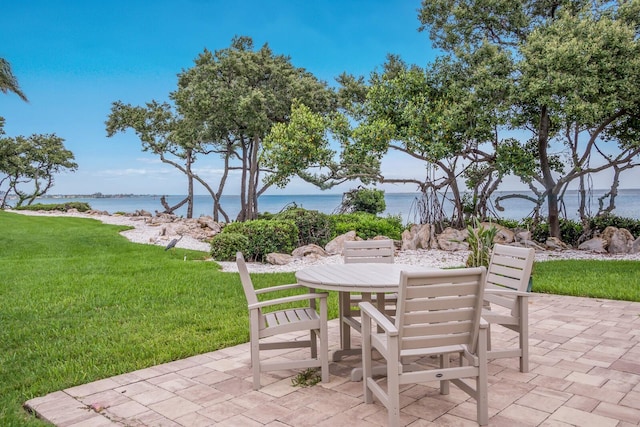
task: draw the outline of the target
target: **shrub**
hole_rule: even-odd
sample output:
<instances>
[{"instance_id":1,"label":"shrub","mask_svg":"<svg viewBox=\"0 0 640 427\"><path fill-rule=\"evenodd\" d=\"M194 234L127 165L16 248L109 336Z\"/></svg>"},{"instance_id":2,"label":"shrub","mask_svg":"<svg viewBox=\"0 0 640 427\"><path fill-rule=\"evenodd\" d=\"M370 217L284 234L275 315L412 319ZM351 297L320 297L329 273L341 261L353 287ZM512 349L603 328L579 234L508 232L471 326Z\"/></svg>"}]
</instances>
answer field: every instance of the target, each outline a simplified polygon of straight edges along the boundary
<instances>
[{"instance_id":1,"label":"shrub","mask_svg":"<svg viewBox=\"0 0 640 427\"><path fill-rule=\"evenodd\" d=\"M614 215L602 215L590 219L589 225L591 230L603 231L608 226L613 226L619 228L625 228L635 237L640 237L640 221L635 219L616 216Z\"/></svg>"},{"instance_id":2,"label":"shrub","mask_svg":"<svg viewBox=\"0 0 640 427\"><path fill-rule=\"evenodd\" d=\"M249 240L244 234L229 232L223 232L214 236L211 242L211 248L210 253L214 260L221 261L231 261L235 260L235 256L238 251L242 252L243 254L247 252L249 247Z\"/></svg>"},{"instance_id":3,"label":"shrub","mask_svg":"<svg viewBox=\"0 0 640 427\"><path fill-rule=\"evenodd\" d=\"M373 214L383 213L386 208L386 203L384 197L384 191L375 189L357 188L345 193L342 204L342 212L363 212Z\"/></svg>"},{"instance_id":4,"label":"shrub","mask_svg":"<svg viewBox=\"0 0 640 427\"><path fill-rule=\"evenodd\" d=\"M15 210L28 210L59 211L63 211L65 212L71 209L75 209L81 212L85 212L91 210L91 208L89 204L85 202L66 202L68 203L52 204L43 204L39 203L25 206L16 207Z\"/></svg>"},{"instance_id":5,"label":"shrub","mask_svg":"<svg viewBox=\"0 0 640 427\"><path fill-rule=\"evenodd\" d=\"M316 210L308 210L301 208L294 207L287 208L287 209L273 216L273 219L282 220L291 220L296 224L298 231L297 246L303 246L309 244L315 244L324 247L329 241L333 234L333 224L329 216Z\"/></svg>"},{"instance_id":6,"label":"shrub","mask_svg":"<svg viewBox=\"0 0 640 427\"><path fill-rule=\"evenodd\" d=\"M290 220L267 220L261 219L242 222L236 222L226 225L221 234L230 233L237 233L247 237L248 241L248 246L245 254L245 258L250 261L264 261L267 254L274 252L287 253L291 253L295 247L298 237L298 230L296 224Z\"/></svg>"},{"instance_id":7,"label":"shrub","mask_svg":"<svg viewBox=\"0 0 640 427\"><path fill-rule=\"evenodd\" d=\"M397 240L401 239L401 234L403 229L401 216L389 216L384 218L378 217L372 214L364 213L355 213L351 214L341 214L331 216L334 226L334 237L355 229L357 235L363 239L368 239L379 235L388 237Z\"/></svg>"},{"instance_id":8,"label":"shrub","mask_svg":"<svg viewBox=\"0 0 640 427\"><path fill-rule=\"evenodd\" d=\"M494 239L497 233L496 227L492 225L488 228L483 227L478 220L474 217L474 225L468 225L467 230L468 232L467 241L469 245L470 252L466 262L466 267L476 267L483 266L488 268L490 260L491 252L494 243Z\"/></svg>"}]
</instances>

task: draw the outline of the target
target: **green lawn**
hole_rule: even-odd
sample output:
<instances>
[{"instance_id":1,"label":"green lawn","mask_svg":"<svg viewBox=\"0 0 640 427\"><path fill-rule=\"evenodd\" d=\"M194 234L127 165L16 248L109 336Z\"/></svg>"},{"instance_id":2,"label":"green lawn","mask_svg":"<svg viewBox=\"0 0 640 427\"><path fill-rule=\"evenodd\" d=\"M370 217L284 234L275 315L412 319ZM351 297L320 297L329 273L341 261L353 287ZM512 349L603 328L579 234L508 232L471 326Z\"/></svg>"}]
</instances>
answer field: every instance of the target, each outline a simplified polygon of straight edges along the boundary
<instances>
[{"instance_id":1,"label":"green lawn","mask_svg":"<svg viewBox=\"0 0 640 427\"><path fill-rule=\"evenodd\" d=\"M220 272L216 263L203 261L204 253L179 249L167 251L157 246L133 244L117 233L125 228L83 218L25 216L0 211L0 426L43 425L23 411L22 404L27 400L69 387L248 341L246 303L237 274ZM535 265L534 291L625 299L640 301L640 262L555 261ZM294 273L253 275L256 286L264 286L294 282ZM336 316L336 299L333 293L330 300L330 316Z\"/></svg>"}]
</instances>

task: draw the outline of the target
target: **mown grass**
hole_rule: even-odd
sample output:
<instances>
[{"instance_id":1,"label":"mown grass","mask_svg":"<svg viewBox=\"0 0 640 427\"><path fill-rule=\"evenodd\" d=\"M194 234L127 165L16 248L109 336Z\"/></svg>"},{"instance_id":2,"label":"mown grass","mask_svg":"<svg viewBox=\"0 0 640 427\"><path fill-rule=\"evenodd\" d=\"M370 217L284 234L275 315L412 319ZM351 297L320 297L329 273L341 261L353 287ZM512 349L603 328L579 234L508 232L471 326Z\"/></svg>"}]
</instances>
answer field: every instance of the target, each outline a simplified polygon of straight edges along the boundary
<instances>
[{"instance_id":1,"label":"mown grass","mask_svg":"<svg viewBox=\"0 0 640 427\"><path fill-rule=\"evenodd\" d=\"M533 292L575 296L640 302L640 261L626 260L559 260L553 261L539 262L535 264L533 278Z\"/></svg>"},{"instance_id":2,"label":"mown grass","mask_svg":"<svg viewBox=\"0 0 640 427\"><path fill-rule=\"evenodd\" d=\"M62 217L36 217L0 212L0 425L42 425L39 421L27 416L21 406L26 400L68 387L248 341L248 327L246 303L237 274L220 272L218 264L203 261L205 253L179 249L166 251L158 246L133 244L117 233L127 227L106 225L94 220ZM293 282L293 273L264 275L254 278L258 287Z\"/></svg>"},{"instance_id":3,"label":"mown grass","mask_svg":"<svg viewBox=\"0 0 640 427\"><path fill-rule=\"evenodd\" d=\"M69 387L248 341L248 325L246 303L237 274L220 272L216 263L203 261L205 254L181 249L166 251L161 247L131 243L117 233L127 227L107 225L88 219L61 217L31 217L0 211L0 426L35 426L43 423L26 414L21 405L27 400ZM534 291L573 295L640 301L640 262L554 261L535 264ZM258 287L294 282L293 273L252 275ZM330 297L330 316L337 315L335 292Z\"/></svg>"}]
</instances>

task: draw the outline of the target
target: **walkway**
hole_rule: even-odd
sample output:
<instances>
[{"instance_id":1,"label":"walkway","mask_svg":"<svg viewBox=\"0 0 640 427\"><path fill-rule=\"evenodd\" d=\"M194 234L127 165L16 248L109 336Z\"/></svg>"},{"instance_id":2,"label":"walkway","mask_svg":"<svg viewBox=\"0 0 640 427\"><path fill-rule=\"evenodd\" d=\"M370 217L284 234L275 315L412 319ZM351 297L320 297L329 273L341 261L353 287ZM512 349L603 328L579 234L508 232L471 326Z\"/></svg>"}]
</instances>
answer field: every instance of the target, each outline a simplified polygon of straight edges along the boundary
<instances>
[{"instance_id":1,"label":"walkway","mask_svg":"<svg viewBox=\"0 0 640 427\"><path fill-rule=\"evenodd\" d=\"M359 362L358 357L350 357L339 363L331 363L331 382L305 388L292 386L293 371L265 374L261 391L252 391L248 344L244 344L59 391L27 402L25 406L42 418L58 426L76 427L131 426L275 426L386 426L387 412L381 404L366 405L362 400L362 383L349 381L349 370ZM530 303L530 373L519 373L516 358L491 361L489 368L489 413L491 426L538 426L623 427L640 425L640 303L535 294ZM435 384L407 386L402 393L402 423L411 426L475 426L475 402L453 386L449 396L439 395ZM515 335L496 326L493 331L493 343L515 339ZM335 320L330 322L330 338L333 349L338 345L338 328ZM277 357L297 358L298 350L284 353Z\"/></svg>"}]
</instances>

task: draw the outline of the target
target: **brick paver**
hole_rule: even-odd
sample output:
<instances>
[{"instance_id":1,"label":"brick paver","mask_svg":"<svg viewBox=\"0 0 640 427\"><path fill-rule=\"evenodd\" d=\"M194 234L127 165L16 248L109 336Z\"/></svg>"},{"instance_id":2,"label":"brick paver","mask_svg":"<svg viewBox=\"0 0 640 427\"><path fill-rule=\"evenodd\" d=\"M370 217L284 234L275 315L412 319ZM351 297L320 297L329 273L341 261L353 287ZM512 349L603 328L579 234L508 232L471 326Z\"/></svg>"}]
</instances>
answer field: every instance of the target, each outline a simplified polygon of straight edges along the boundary
<instances>
[{"instance_id":1,"label":"brick paver","mask_svg":"<svg viewBox=\"0 0 640 427\"><path fill-rule=\"evenodd\" d=\"M263 375L263 388L257 392L252 389L248 344L238 346L161 365L67 389L27 401L25 406L40 417L60 427L149 426L155 425L185 427L212 426L380 426L386 424L387 411L380 403L364 404L362 397L362 383L349 381L349 371L360 362L357 356L331 363L331 382L306 388L292 387L291 380L298 372L270 372ZM517 359L502 359L489 362L489 424L493 426L640 426L640 303L534 294L530 301L530 373L519 373ZM475 402L453 386L450 395L443 396L438 393L437 384L419 384L403 389L401 422L414 427L432 425L475 425ZM512 332L494 326L492 330L494 346L516 341ZM331 348L338 348L338 324L334 319L330 324ZM293 352L278 352L277 358L298 358L300 349Z\"/></svg>"}]
</instances>

